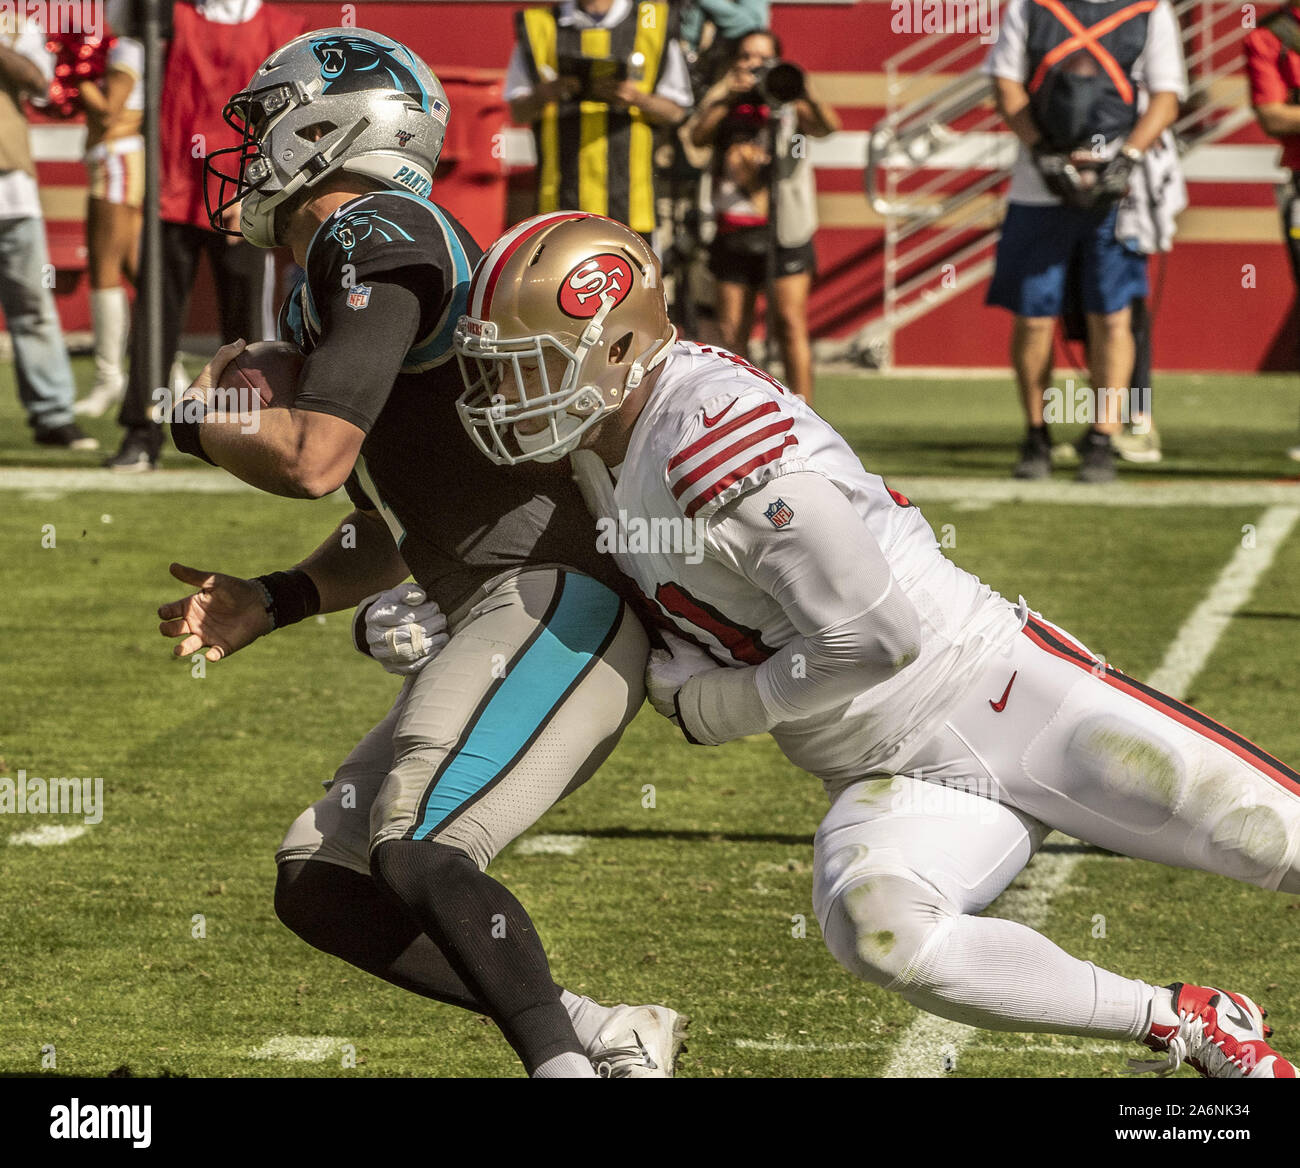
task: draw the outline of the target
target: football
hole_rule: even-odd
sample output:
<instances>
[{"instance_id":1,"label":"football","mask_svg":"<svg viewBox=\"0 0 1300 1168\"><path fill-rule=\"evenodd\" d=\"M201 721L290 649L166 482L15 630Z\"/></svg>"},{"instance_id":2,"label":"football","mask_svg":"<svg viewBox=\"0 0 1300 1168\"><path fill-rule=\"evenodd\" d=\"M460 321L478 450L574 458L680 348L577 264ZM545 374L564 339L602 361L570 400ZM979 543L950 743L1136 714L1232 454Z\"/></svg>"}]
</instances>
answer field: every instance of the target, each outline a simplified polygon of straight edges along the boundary
<instances>
[{"instance_id":1,"label":"football","mask_svg":"<svg viewBox=\"0 0 1300 1168\"><path fill-rule=\"evenodd\" d=\"M230 362L216 381L221 388L250 388L256 391L263 407L289 407L296 395L298 380L304 361L303 355L293 343L282 341L260 341L249 345Z\"/></svg>"}]
</instances>

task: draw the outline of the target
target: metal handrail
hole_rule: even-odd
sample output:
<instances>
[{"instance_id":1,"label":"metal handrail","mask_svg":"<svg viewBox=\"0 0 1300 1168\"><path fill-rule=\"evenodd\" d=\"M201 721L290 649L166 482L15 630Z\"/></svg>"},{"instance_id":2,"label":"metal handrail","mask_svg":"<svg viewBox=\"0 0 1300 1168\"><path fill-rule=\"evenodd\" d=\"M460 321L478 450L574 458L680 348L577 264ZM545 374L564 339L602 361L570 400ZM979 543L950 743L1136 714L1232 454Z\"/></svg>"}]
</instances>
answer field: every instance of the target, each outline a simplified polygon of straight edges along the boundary
<instances>
[{"instance_id":1,"label":"metal handrail","mask_svg":"<svg viewBox=\"0 0 1300 1168\"><path fill-rule=\"evenodd\" d=\"M864 184L872 208L885 217L883 314L864 328L859 337L882 364L890 363L893 334L985 276L992 268L992 257L969 263L996 243L1001 228L995 225L950 252L945 251L989 212L981 199L1008 177L1011 167L999 164L1000 152L988 146L976 158L936 167L934 155L970 135L985 134L1001 120L994 114L957 133L949 125L986 102L992 92L992 80L971 68L927 94L909 98L910 93L966 56L983 55L987 47L973 37L964 37L900 81L901 66L957 34L937 33L920 39L885 62L888 110L869 135ZM1239 6L1222 0L1177 0L1175 13L1195 12L1196 22L1184 35L1184 44L1200 41L1184 59L1190 71L1209 66L1189 81L1189 94L1207 93L1219 80L1237 71L1236 58L1222 59L1250 32L1236 20L1224 20L1239 13ZM1187 111L1173 126L1183 145L1213 142L1233 132L1253 117L1249 108L1219 97ZM944 264L957 264L957 278L948 286L932 287ZM899 187L911 178L920 178L903 193ZM973 175L979 176L952 190L953 184ZM900 281L903 270L912 273Z\"/></svg>"}]
</instances>

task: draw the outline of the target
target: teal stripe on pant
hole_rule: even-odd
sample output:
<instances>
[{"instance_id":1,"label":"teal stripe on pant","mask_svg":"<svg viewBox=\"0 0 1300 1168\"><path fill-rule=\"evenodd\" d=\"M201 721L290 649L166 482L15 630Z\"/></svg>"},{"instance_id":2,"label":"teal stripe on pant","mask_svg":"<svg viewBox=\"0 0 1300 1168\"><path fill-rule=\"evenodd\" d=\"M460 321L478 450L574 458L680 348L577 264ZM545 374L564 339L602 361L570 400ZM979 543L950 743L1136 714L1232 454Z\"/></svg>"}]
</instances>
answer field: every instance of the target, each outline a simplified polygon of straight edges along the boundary
<instances>
[{"instance_id":1,"label":"teal stripe on pant","mask_svg":"<svg viewBox=\"0 0 1300 1168\"><path fill-rule=\"evenodd\" d=\"M611 634L621 615L621 602L617 595L599 582L577 574L563 572L561 597L552 615L494 693L454 757L440 775L412 838L421 841L498 777L538 731Z\"/></svg>"}]
</instances>

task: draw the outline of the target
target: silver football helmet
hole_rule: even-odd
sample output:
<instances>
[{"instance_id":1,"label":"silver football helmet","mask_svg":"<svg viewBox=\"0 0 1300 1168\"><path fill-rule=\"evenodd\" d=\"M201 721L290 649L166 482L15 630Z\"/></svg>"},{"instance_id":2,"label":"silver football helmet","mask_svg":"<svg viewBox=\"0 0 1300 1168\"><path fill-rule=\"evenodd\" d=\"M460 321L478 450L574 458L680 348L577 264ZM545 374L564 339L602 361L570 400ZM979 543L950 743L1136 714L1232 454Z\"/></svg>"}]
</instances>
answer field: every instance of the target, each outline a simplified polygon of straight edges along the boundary
<instances>
[{"instance_id":1,"label":"silver football helmet","mask_svg":"<svg viewBox=\"0 0 1300 1168\"><path fill-rule=\"evenodd\" d=\"M245 90L231 97L224 110L225 121L242 135L240 145L211 152L206 161L205 198L212 228L242 236L261 248L282 244L283 216L278 224L276 211L338 169L371 177L387 187L428 198L446 130L450 107L443 87L425 63L402 44L382 34L358 28L336 27L309 32L280 47L259 67ZM223 212L240 202L240 232L228 231L222 221ZM212 195L212 177L219 179L215 204Z\"/></svg>"}]
</instances>

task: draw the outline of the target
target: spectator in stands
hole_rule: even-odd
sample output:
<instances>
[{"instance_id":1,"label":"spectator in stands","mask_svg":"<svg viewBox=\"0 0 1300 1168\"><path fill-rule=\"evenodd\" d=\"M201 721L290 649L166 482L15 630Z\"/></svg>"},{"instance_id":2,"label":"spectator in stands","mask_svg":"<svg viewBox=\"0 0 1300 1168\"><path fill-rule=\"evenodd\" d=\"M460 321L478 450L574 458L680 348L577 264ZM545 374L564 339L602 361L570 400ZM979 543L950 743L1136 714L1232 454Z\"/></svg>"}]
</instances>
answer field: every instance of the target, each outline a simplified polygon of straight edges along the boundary
<instances>
[{"instance_id":1,"label":"spectator in stands","mask_svg":"<svg viewBox=\"0 0 1300 1168\"><path fill-rule=\"evenodd\" d=\"M1300 3L1275 9L1245 39L1245 54L1252 101L1258 123L1264 132L1282 143L1281 166L1291 172L1290 183L1282 190L1283 232L1298 290L1300 286ZM1300 460L1300 444L1287 451L1291 458Z\"/></svg>"},{"instance_id":2,"label":"spectator in stands","mask_svg":"<svg viewBox=\"0 0 1300 1168\"><path fill-rule=\"evenodd\" d=\"M1015 313L1011 352L1029 427L1015 477L1041 479L1051 473L1051 446L1044 420L1044 393L1051 375L1055 319L1062 310L1067 267L1073 254L1080 258L1089 341L1089 363L1097 401L1093 424L1084 440L1078 478L1085 482L1109 482L1115 478L1114 436L1122 424L1113 395L1101 391L1127 388L1135 362L1129 303L1148 291L1145 255L1116 237L1117 212L1134 170L1176 117L1186 86L1178 25L1169 0L1161 0L1152 10L1136 4L1116 13L1102 0L1011 0L1003 12L999 36L983 68L994 77L998 110L1020 141L988 302ZM1149 95L1145 112L1139 113L1139 88Z\"/></svg>"},{"instance_id":3,"label":"spectator in stands","mask_svg":"<svg viewBox=\"0 0 1300 1168\"><path fill-rule=\"evenodd\" d=\"M53 268L50 263L26 117L22 104L24 95L45 93L53 76L53 62L45 46L45 35L35 22L19 23L11 9L7 27L0 28L0 300L12 342L18 392L38 444L80 450L96 449L99 443L84 434L74 420L75 386L53 297Z\"/></svg>"},{"instance_id":4,"label":"spectator in stands","mask_svg":"<svg viewBox=\"0 0 1300 1168\"><path fill-rule=\"evenodd\" d=\"M129 313L124 281L136 282L145 164L144 138L141 133L144 101L142 44L136 39L118 35L108 51L105 74L101 81L84 80L78 87L84 109L87 133L85 164L87 171L88 199L86 229L90 277L95 376L91 393L76 405L76 412L98 417L122 399L124 388L123 368Z\"/></svg>"},{"instance_id":5,"label":"spectator in stands","mask_svg":"<svg viewBox=\"0 0 1300 1168\"><path fill-rule=\"evenodd\" d=\"M716 280L717 322L724 346L743 356L747 354L757 294L767 284L769 251L774 250L772 291L777 331L787 385L811 403L813 393L813 374L806 306L816 261L812 240L817 227L815 184L803 136L823 137L841 128L835 111L812 94L804 77L804 95L771 108L768 98L758 87L757 74L781 58L781 46L773 32L764 29L741 38L730 71L709 91L685 131L694 147L712 147L712 201L716 228L708 265ZM772 224L771 191L776 186L775 231ZM773 157L776 161L776 181L772 182Z\"/></svg>"},{"instance_id":6,"label":"spectator in stands","mask_svg":"<svg viewBox=\"0 0 1300 1168\"><path fill-rule=\"evenodd\" d=\"M537 159L537 213L571 208L605 215L625 223L651 241L655 225L654 128L681 123L693 104L689 75L668 4L659 0L562 0L557 6L531 8L517 14L517 40L508 68L505 91L514 121L533 127Z\"/></svg>"},{"instance_id":7,"label":"spectator in stands","mask_svg":"<svg viewBox=\"0 0 1300 1168\"><path fill-rule=\"evenodd\" d=\"M162 337L151 337L138 319L132 332L130 370L119 420L125 431L119 451L106 463L114 471L135 472L156 469L163 438L162 427L153 417L155 386L147 385L146 345L161 345L165 369L176 353L200 256L206 253L215 278L223 341L260 339L272 333L269 304L263 302L267 270L274 256L238 238L212 231L204 201L204 164L206 152L238 143L236 132L225 124L222 112L229 95L243 89L266 56L308 28L305 18L252 0L198 0L173 4L164 76L160 120L160 212L162 235L163 321ZM237 227L237 208L231 215L231 229Z\"/></svg>"}]
</instances>

